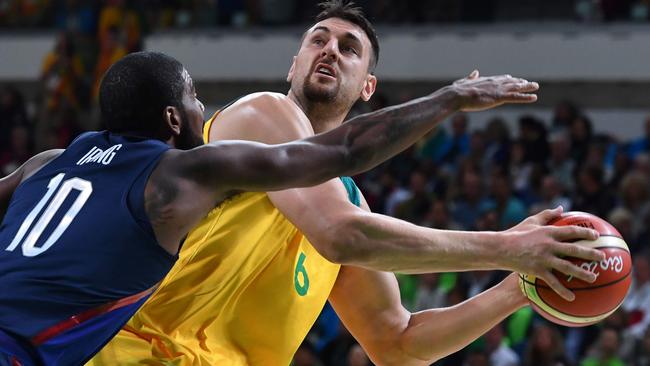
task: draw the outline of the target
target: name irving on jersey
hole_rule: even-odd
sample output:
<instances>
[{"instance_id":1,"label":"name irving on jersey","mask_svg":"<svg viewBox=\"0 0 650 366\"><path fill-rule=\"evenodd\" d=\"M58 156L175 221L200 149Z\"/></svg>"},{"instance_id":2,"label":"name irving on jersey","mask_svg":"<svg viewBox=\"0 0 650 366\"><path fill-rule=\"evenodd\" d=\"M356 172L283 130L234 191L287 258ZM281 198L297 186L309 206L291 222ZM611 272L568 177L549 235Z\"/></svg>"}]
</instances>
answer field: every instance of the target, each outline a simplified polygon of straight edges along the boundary
<instances>
[{"instance_id":1,"label":"name irving on jersey","mask_svg":"<svg viewBox=\"0 0 650 366\"><path fill-rule=\"evenodd\" d=\"M121 150L122 144L116 144L105 150L103 150L95 146L88 151L76 164L76 165L80 166L89 163L100 163L104 165L110 164L112 160L115 156L117 151Z\"/></svg>"}]
</instances>

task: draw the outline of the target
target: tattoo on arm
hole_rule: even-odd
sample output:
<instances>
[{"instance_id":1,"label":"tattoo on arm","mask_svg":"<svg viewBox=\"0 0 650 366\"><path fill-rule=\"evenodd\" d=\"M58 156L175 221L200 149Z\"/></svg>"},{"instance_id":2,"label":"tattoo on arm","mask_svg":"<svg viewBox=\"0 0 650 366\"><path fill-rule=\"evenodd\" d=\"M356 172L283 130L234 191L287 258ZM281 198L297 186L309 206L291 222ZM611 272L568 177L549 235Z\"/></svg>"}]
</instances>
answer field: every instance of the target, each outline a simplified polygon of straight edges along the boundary
<instances>
[{"instance_id":1,"label":"tattoo on arm","mask_svg":"<svg viewBox=\"0 0 650 366\"><path fill-rule=\"evenodd\" d=\"M172 204L178 193L178 188L169 179L156 179L148 184L151 185L145 199L145 211L150 221L153 226L158 226L167 224L174 219Z\"/></svg>"},{"instance_id":2,"label":"tattoo on arm","mask_svg":"<svg viewBox=\"0 0 650 366\"><path fill-rule=\"evenodd\" d=\"M457 110L454 93L448 89L444 88L431 95L417 99L395 106L382 109L378 111L355 117L340 127L327 133L310 138L311 142L333 145L342 140L350 153L350 157L355 161L355 166L364 166L370 164L377 164L402 151L414 143L426 133L435 127L445 118Z\"/></svg>"}]
</instances>

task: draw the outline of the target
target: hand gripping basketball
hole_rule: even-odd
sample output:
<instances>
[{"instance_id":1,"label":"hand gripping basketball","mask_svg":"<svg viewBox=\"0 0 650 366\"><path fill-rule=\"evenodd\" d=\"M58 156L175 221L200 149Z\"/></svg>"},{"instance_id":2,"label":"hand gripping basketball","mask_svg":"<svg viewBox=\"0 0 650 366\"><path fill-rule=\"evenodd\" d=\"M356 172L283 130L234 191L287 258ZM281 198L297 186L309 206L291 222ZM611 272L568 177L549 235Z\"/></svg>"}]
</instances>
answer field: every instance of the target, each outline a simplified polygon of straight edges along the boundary
<instances>
[{"instance_id":1,"label":"hand gripping basketball","mask_svg":"<svg viewBox=\"0 0 650 366\"><path fill-rule=\"evenodd\" d=\"M607 222L596 216L582 212L569 212L562 215L559 219L552 221L549 225L560 226L573 225L590 228L598 231L600 235L597 240L584 240L576 242L587 247L598 249L605 253L605 259L600 261L590 261L573 258L565 258L570 262L594 274L597 278L592 284L571 276L554 271L563 286L573 291L575 295L575 301L567 301L554 292L543 279L532 275L520 274L520 286L528 298L531 305L537 312L545 318L555 323L567 326L584 326L596 323L613 313L622 303L629 289L631 282L632 261L628 247L618 231Z\"/></svg>"}]
</instances>

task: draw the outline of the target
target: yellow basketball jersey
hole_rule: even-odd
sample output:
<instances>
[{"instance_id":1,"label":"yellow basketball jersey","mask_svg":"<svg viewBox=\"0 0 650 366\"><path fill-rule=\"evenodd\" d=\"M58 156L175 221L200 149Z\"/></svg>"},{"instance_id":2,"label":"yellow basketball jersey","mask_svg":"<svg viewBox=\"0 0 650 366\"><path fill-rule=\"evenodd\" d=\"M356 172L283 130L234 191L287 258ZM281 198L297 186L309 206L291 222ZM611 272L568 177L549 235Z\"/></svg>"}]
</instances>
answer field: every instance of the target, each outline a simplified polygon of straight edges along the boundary
<instances>
[{"instance_id":1,"label":"yellow basketball jersey","mask_svg":"<svg viewBox=\"0 0 650 366\"><path fill-rule=\"evenodd\" d=\"M265 193L245 193L228 200L215 209L189 234L179 254L179 260L154 294L119 333L89 364L94 365L138 364L155 365L288 365L293 356L322 309L336 280L340 266L329 262L320 255L304 237L273 205ZM350 192L350 183L343 181Z\"/></svg>"}]
</instances>

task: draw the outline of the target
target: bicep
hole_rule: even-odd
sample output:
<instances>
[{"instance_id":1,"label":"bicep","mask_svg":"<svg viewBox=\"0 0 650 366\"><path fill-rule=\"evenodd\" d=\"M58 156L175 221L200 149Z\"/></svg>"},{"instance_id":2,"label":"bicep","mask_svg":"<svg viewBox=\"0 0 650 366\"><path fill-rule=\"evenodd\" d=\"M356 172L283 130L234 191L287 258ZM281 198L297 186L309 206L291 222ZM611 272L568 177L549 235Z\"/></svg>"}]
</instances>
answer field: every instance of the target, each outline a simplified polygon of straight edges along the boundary
<instances>
[{"instance_id":1,"label":"bicep","mask_svg":"<svg viewBox=\"0 0 650 366\"><path fill-rule=\"evenodd\" d=\"M393 273L373 271L351 266L343 266L329 298L331 304L343 323L375 362L379 360L390 362L392 358L391 351L399 348L400 336L407 329L411 315L401 304L398 283Z\"/></svg>"}]
</instances>

